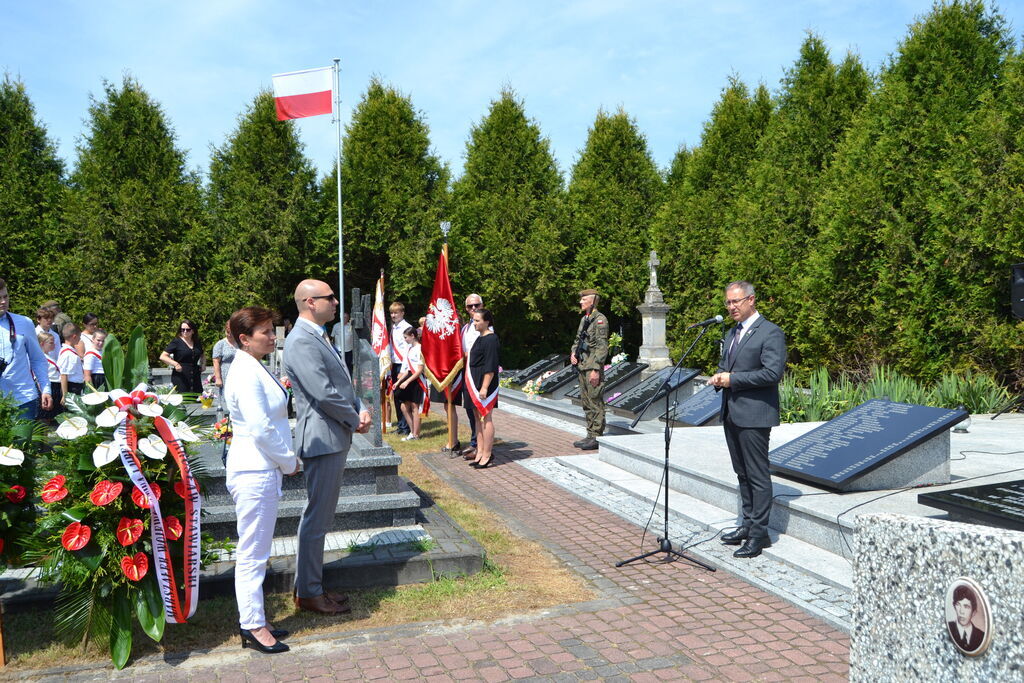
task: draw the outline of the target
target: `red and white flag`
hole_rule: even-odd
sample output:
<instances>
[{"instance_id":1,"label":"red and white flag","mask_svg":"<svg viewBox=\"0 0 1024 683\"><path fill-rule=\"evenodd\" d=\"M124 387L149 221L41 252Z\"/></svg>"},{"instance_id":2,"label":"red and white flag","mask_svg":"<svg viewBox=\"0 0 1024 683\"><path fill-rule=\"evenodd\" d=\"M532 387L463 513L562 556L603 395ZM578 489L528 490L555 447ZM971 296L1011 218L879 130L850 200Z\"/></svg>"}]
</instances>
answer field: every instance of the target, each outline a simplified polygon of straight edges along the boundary
<instances>
[{"instance_id":1,"label":"red and white flag","mask_svg":"<svg viewBox=\"0 0 1024 683\"><path fill-rule=\"evenodd\" d=\"M276 110L278 121L332 113L333 91L333 67L324 67L273 75L272 78Z\"/></svg>"},{"instance_id":2,"label":"red and white flag","mask_svg":"<svg viewBox=\"0 0 1024 683\"><path fill-rule=\"evenodd\" d=\"M389 375L391 363L389 348L390 338L387 321L384 311L384 274L382 270L376 286L372 318L371 333L372 347L374 352L378 357L381 381Z\"/></svg>"},{"instance_id":3,"label":"red and white flag","mask_svg":"<svg viewBox=\"0 0 1024 683\"><path fill-rule=\"evenodd\" d=\"M459 317L452 294L447 265L446 246L439 258L438 267L421 341L424 364L424 373L438 391L442 391L450 398L458 392L462 381L463 355Z\"/></svg>"}]
</instances>

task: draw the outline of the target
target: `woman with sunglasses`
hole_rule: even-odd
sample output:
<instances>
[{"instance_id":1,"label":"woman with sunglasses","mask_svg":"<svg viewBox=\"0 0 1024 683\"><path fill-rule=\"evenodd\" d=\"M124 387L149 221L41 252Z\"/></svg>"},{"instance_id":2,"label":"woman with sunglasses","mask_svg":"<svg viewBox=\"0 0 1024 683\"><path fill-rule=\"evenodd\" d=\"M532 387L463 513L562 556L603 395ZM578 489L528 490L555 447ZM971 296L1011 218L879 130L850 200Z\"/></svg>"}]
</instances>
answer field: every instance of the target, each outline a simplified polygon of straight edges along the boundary
<instances>
[{"instance_id":1,"label":"woman with sunglasses","mask_svg":"<svg viewBox=\"0 0 1024 683\"><path fill-rule=\"evenodd\" d=\"M204 350L194 323L190 320L184 318L179 327L179 333L171 342L160 355L160 361L166 364L172 369L171 380L177 391L184 393L198 393L202 392L201 379L201 371L205 365Z\"/></svg>"}]
</instances>

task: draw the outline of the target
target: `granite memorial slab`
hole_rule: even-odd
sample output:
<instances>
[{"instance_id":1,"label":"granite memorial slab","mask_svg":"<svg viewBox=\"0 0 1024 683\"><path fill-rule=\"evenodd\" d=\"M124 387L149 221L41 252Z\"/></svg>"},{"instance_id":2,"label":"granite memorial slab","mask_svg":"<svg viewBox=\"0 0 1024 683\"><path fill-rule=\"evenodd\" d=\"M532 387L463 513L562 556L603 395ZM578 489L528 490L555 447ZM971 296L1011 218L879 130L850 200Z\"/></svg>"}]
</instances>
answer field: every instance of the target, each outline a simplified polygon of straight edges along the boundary
<instances>
[{"instance_id":1,"label":"granite memorial slab","mask_svg":"<svg viewBox=\"0 0 1024 683\"><path fill-rule=\"evenodd\" d=\"M837 491L866 491L929 484L949 484L949 429L969 416L965 410L938 408L873 399L860 405L770 452L770 469L773 473L805 481Z\"/></svg>"},{"instance_id":2,"label":"granite memorial slab","mask_svg":"<svg viewBox=\"0 0 1024 683\"><path fill-rule=\"evenodd\" d=\"M667 413L661 415L661 419L668 419L675 423L694 426L700 426L717 424L721 409L722 391L716 391L714 387L708 385L696 391L692 396L681 402L673 409Z\"/></svg>"},{"instance_id":3,"label":"granite memorial slab","mask_svg":"<svg viewBox=\"0 0 1024 683\"><path fill-rule=\"evenodd\" d=\"M619 396L609 400L608 405L617 414L632 418L653 398L655 404L664 400L666 393L671 394L670 401L680 397L688 397L692 392L692 380L700 374L698 369L665 367L659 370ZM662 414L658 405L653 405L645 414L650 420ZM667 378L668 384L663 387Z\"/></svg>"},{"instance_id":4,"label":"granite memorial slab","mask_svg":"<svg viewBox=\"0 0 1024 683\"><path fill-rule=\"evenodd\" d=\"M647 364L624 361L613 365L605 371L604 381L606 402L614 393L624 392L636 385L640 380L641 372L647 368ZM579 403L580 395L578 384L566 393L566 397L573 399L575 403Z\"/></svg>"},{"instance_id":5,"label":"granite memorial slab","mask_svg":"<svg viewBox=\"0 0 1024 683\"><path fill-rule=\"evenodd\" d=\"M1024 479L1006 482L961 488L919 494L918 503L947 511L951 520L978 524L1012 530L1024 531Z\"/></svg>"},{"instance_id":6,"label":"granite memorial slab","mask_svg":"<svg viewBox=\"0 0 1024 683\"><path fill-rule=\"evenodd\" d=\"M569 359L568 355L564 354L551 354L527 367L514 373L508 375L512 383L520 385L537 377L550 370L561 369Z\"/></svg>"},{"instance_id":7,"label":"granite memorial slab","mask_svg":"<svg viewBox=\"0 0 1024 683\"><path fill-rule=\"evenodd\" d=\"M539 388L539 393L548 398L560 399L564 397L568 391L572 390L575 385L578 375L577 367L570 364L563 368L557 371L552 375L542 381Z\"/></svg>"}]
</instances>

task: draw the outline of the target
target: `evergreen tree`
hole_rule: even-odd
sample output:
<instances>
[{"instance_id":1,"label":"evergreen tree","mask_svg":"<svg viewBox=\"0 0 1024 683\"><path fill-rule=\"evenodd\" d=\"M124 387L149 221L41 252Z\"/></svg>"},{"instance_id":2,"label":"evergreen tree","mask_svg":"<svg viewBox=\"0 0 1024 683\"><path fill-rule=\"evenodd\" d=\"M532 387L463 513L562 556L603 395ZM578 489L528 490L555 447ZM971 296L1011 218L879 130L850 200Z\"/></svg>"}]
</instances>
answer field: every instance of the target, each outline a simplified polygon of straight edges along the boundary
<instances>
[{"instance_id":1,"label":"evergreen tree","mask_svg":"<svg viewBox=\"0 0 1024 683\"><path fill-rule=\"evenodd\" d=\"M213 253L208 281L205 288L207 323L219 331L232 311L247 305L263 305L292 313L294 305L291 299L296 284L305 277L321 275L306 270L306 258L309 251L309 234L321 220L315 169L307 158L291 121L277 121L273 95L265 91L258 94L239 120L238 126L224 144L213 151L209 174L209 207Z\"/></svg>"},{"instance_id":2,"label":"evergreen tree","mask_svg":"<svg viewBox=\"0 0 1024 683\"><path fill-rule=\"evenodd\" d=\"M559 230L558 213L563 194L562 179L550 149L537 124L527 118L523 104L510 89L504 89L482 121L472 128L467 146L465 171L453 187L451 218L452 226L450 258L454 288L463 295L473 291L480 293L487 307L495 310L506 364L532 359L537 349L564 346L567 304L573 297L566 290L562 268L566 244Z\"/></svg>"},{"instance_id":3,"label":"evergreen tree","mask_svg":"<svg viewBox=\"0 0 1024 683\"><path fill-rule=\"evenodd\" d=\"M927 379L936 376L952 359L950 353L961 333L959 326L949 327L949 318L963 312L950 310L947 296L960 286L943 271L950 231L959 232L962 224L946 225L936 221L936 177L963 141L968 122L997 82L1010 45L1003 20L978 1L938 3L931 13L916 23L880 77L880 88L859 115L837 153L814 211L821 226L821 235L812 251L803 290L811 304L804 309L794 343L808 364L827 362L838 369L861 369L872 362L884 362Z\"/></svg>"},{"instance_id":4,"label":"evergreen tree","mask_svg":"<svg viewBox=\"0 0 1024 683\"><path fill-rule=\"evenodd\" d=\"M737 193L755 153L758 141L771 117L772 103L766 88L759 86L752 97L746 86L737 79L731 78L703 131L701 145L694 150L685 168L685 178L671 189L668 199L658 212L652 227L653 243L661 262L659 283L671 308L668 322L670 347L679 351L686 323L703 319L722 309L723 287L731 280L744 277L731 268L726 272L716 272L710 267L716 260L724 235L730 230L728 220ZM717 360L717 345L706 344L694 350L693 367L711 367Z\"/></svg>"},{"instance_id":5,"label":"evergreen tree","mask_svg":"<svg viewBox=\"0 0 1024 683\"><path fill-rule=\"evenodd\" d=\"M809 36L802 45L799 59L783 78L777 108L762 138L746 182L740 186L732 220L723 240L724 248L718 255L717 272L730 273L755 283L761 303L771 302L771 314L792 336L798 332L788 324L805 302L792 283L804 274L807 252L818 231L810 215L823 171L831 160L835 146L845 131L853 115L866 100L870 86L869 75L855 57L849 55L839 67L831 63L826 46L820 38Z\"/></svg>"},{"instance_id":6,"label":"evergreen tree","mask_svg":"<svg viewBox=\"0 0 1024 683\"><path fill-rule=\"evenodd\" d=\"M344 141L342 165L343 221L346 288L357 287L370 293L381 269L386 271L387 298L420 303L429 298L435 272L425 264L435 264L442 239L439 225L446 200L449 172L430 147L429 131L422 114L414 109L411 98L374 79L355 110ZM315 250L323 271L337 273L337 166L323 181L324 217Z\"/></svg>"},{"instance_id":7,"label":"evergreen tree","mask_svg":"<svg viewBox=\"0 0 1024 683\"><path fill-rule=\"evenodd\" d=\"M7 280L16 302L15 309L33 318L36 306L44 300L58 295L51 278L63 191L63 166L42 124L37 122L34 108L22 83L5 76L0 86L0 232L3 236L3 247L0 251L0 276Z\"/></svg>"},{"instance_id":8,"label":"evergreen tree","mask_svg":"<svg viewBox=\"0 0 1024 683\"><path fill-rule=\"evenodd\" d=\"M683 144L679 148L671 163L670 167L666 175L666 184L669 191L676 189L686 178L687 167L693 155L694 151Z\"/></svg>"},{"instance_id":9,"label":"evergreen tree","mask_svg":"<svg viewBox=\"0 0 1024 683\"><path fill-rule=\"evenodd\" d=\"M202 275L188 248L192 233L201 226L201 195L197 175L186 171L184 154L175 146L174 134L160 106L131 77L125 77L120 87L105 82L103 100L91 99L86 133L77 148L77 160L67 200L60 246L62 257L54 272L67 310L76 317L94 311L108 330L124 337L136 323L145 326L151 351L162 349L181 317L198 313L192 299Z\"/></svg>"},{"instance_id":10,"label":"evergreen tree","mask_svg":"<svg viewBox=\"0 0 1024 683\"><path fill-rule=\"evenodd\" d=\"M574 167L565 202L566 231L572 245L572 261L573 288L597 287L604 298L603 310L628 319L637 317L636 306L641 303L648 280L649 231L651 222L662 200L664 184L647 148L646 140L636 127L635 122L620 108L614 115L599 111L584 148Z\"/></svg>"}]
</instances>

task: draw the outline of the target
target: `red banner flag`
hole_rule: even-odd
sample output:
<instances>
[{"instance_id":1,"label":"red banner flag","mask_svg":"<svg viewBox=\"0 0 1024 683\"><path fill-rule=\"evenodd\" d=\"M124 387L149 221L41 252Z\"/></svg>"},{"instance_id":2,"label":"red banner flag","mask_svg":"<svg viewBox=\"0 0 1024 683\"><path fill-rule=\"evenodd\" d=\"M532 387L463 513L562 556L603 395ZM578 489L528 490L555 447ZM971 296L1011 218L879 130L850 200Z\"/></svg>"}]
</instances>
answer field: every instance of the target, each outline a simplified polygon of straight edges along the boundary
<instances>
[{"instance_id":1,"label":"red banner flag","mask_svg":"<svg viewBox=\"0 0 1024 683\"><path fill-rule=\"evenodd\" d=\"M445 393L449 398L459 390L462 380L463 358L460 321L452 294L448 271L447 256L447 246L440 255L435 281L421 340L424 365L424 373L436 389Z\"/></svg>"}]
</instances>

